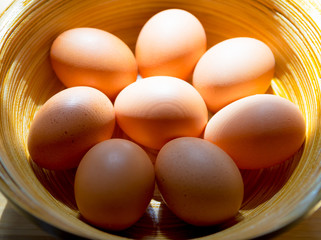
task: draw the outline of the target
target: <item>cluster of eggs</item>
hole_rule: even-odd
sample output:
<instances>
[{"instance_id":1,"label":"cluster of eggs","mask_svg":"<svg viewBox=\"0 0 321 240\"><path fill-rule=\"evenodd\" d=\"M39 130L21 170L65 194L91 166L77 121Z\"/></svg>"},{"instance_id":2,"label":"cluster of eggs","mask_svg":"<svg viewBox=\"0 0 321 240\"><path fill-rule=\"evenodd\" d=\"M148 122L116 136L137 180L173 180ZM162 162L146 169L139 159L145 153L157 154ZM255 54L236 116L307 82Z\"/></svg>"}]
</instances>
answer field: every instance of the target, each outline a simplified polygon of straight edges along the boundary
<instances>
[{"instance_id":1,"label":"cluster of eggs","mask_svg":"<svg viewBox=\"0 0 321 240\"><path fill-rule=\"evenodd\" d=\"M77 28L68 30L59 35L52 44L50 55L52 66L57 76L67 88L51 97L37 112L29 130L28 149L32 160L41 167L52 170L64 170L77 167L74 190L77 205L82 216L91 224L110 230L122 230L134 224L143 214L154 194L155 180L165 203L178 217L190 224L202 226L217 224L236 215L242 204L244 188L240 169L253 169L269 167L282 162L294 154L301 146L305 138L305 120L298 107L288 100L272 94L265 94L274 75L275 61L272 51L265 43L253 38L243 37L228 39L215 45L207 50L206 32L198 19L186 10L168 9L155 15L143 26L136 43L135 55L123 41L108 32L93 28ZM156 162L152 162L146 151L147 147L157 152ZM116 124L124 133L127 138L119 138L114 135Z\"/></svg>"}]
</instances>

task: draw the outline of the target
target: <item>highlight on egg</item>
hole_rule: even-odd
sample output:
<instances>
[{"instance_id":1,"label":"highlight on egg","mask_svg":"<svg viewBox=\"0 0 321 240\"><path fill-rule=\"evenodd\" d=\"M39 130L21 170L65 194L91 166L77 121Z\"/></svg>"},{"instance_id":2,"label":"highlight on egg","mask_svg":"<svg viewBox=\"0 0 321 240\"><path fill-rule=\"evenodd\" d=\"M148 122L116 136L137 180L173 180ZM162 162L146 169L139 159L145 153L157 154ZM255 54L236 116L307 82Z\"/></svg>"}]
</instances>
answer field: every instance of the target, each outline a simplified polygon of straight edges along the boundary
<instances>
[{"instance_id":1,"label":"highlight on egg","mask_svg":"<svg viewBox=\"0 0 321 240\"><path fill-rule=\"evenodd\" d=\"M192 85L183 80L177 78L165 76L157 76L142 79L133 83L122 90L117 97L114 104L116 120L121 129L132 139L136 142L152 149L159 149L167 142L175 138L184 136L199 137L202 133L206 125L208 118L208 113L205 102Z\"/></svg>"},{"instance_id":2,"label":"highlight on egg","mask_svg":"<svg viewBox=\"0 0 321 240\"><path fill-rule=\"evenodd\" d=\"M275 58L273 53L269 46L263 42L257 39L248 37L237 37L224 40L210 48L201 58L198 62L194 70L192 82L194 87L200 92L210 111L216 112L228 104L238 99L255 94L264 94L268 89L275 72Z\"/></svg>"},{"instance_id":3,"label":"highlight on egg","mask_svg":"<svg viewBox=\"0 0 321 240\"><path fill-rule=\"evenodd\" d=\"M53 42L50 51L50 58L53 69L60 80L66 87L83 86L88 86L93 87L103 92L113 101L117 95L123 88L136 80L138 72L136 60L134 55L130 48L120 39L116 36L103 30L94 28L82 27L67 30L61 33Z\"/></svg>"},{"instance_id":4,"label":"highlight on egg","mask_svg":"<svg viewBox=\"0 0 321 240\"><path fill-rule=\"evenodd\" d=\"M200 21L191 13L182 9L168 9L160 12L151 17L144 25L140 32L136 43L135 54L140 74L142 77L161 76L171 76L186 80L190 79L195 66L200 57L205 53L207 46L207 40L205 31Z\"/></svg>"},{"instance_id":5,"label":"highlight on egg","mask_svg":"<svg viewBox=\"0 0 321 240\"><path fill-rule=\"evenodd\" d=\"M115 114L113 106L107 96L100 91L94 88L84 86L68 88L55 94L42 105L36 114L32 122L29 130L27 142L28 150L32 160L40 167L55 170L64 170L77 167L84 154L93 146L99 142L111 138L115 124Z\"/></svg>"},{"instance_id":6,"label":"highlight on egg","mask_svg":"<svg viewBox=\"0 0 321 240\"><path fill-rule=\"evenodd\" d=\"M190 224L198 226L208 226L218 224L236 217L241 206L243 199L244 191L243 180L239 170L231 157L217 146L208 141L200 138L186 137L182 137L173 140L164 145L157 157L155 165L155 169L157 185L163 199L170 210L179 218Z\"/></svg>"},{"instance_id":7,"label":"highlight on egg","mask_svg":"<svg viewBox=\"0 0 321 240\"><path fill-rule=\"evenodd\" d=\"M205 129L204 135L204 139L210 141L218 146L231 156L239 168L244 169L256 169L270 167L283 162L295 154L301 147L305 139L306 126L304 116L298 107L289 100L279 96L270 94L260 94L249 96L236 101L228 105L215 114L209 121Z\"/></svg>"}]
</instances>

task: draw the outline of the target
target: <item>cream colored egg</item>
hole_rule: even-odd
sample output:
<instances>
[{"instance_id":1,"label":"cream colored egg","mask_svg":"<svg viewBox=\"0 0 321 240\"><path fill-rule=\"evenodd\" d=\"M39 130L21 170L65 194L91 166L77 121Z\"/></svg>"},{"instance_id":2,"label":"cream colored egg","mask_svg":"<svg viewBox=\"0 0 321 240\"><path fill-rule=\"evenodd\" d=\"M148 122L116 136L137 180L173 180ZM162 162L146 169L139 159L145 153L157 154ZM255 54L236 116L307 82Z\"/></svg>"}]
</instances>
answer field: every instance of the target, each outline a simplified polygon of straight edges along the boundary
<instances>
[{"instance_id":1,"label":"cream colored egg","mask_svg":"<svg viewBox=\"0 0 321 240\"><path fill-rule=\"evenodd\" d=\"M41 167L54 170L62 170L77 167L84 154L93 146L99 142L108 139L112 136L115 124L115 115L113 105L106 95L96 89L89 87L72 87L59 92L46 101L45 103L36 114L30 126L28 137L28 150L33 161Z\"/></svg>"},{"instance_id":2,"label":"cream colored egg","mask_svg":"<svg viewBox=\"0 0 321 240\"><path fill-rule=\"evenodd\" d=\"M209 109L213 112L217 111L228 104L240 98L255 94L261 94L266 92L270 85L273 75L274 77L275 59L273 53L269 47L263 42L254 38L242 37L228 39L219 43L210 48L201 58L197 64L193 76L193 85L200 93L204 99Z\"/></svg>"},{"instance_id":3,"label":"cream colored egg","mask_svg":"<svg viewBox=\"0 0 321 240\"><path fill-rule=\"evenodd\" d=\"M230 155L236 163L239 168L246 169L256 169L268 167L278 164L286 160L296 153L302 145L305 139L305 119L299 108L292 102L284 98L275 95L267 94L260 94L249 96L236 101L228 105L215 114L209 121L205 129L204 138L217 145Z\"/></svg>"},{"instance_id":4,"label":"cream colored egg","mask_svg":"<svg viewBox=\"0 0 321 240\"><path fill-rule=\"evenodd\" d=\"M238 168L230 156L221 149L208 141L199 138L183 137L172 140L167 143L160 151L156 159L155 168L157 185L162 196L169 209L180 218L188 223L199 226L207 226L221 223L236 216L241 206L244 193L244 189L242 177Z\"/></svg>"},{"instance_id":5,"label":"cream colored egg","mask_svg":"<svg viewBox=\"0 0 321 240\"><path fill-rule=\"evenodd\" d=\"M70 29L57 36L52 45L50 52L50 57L53 68L58 77L66 87L83 86L90 86L98 89L103 92L113 101L117 95L123 88L136 80L138 72L136 61L134 55L128 46L120 39L111 33L95 28L83 28L78 28Z\"/></svg>"},{"instance_id":6,"label":"cream colored egg","mask_svg":"<svg viewBox=\"0 0 321 240\"><path fill-rule=\"evenodd\" d=\"M205 103L200 95L191 84L178 78L162 76L156 76L142 79L128 86L122 90L116 99L114 105L117 122L122 130L132 139L138 143L150 148L159 149L167 142L177 137L190 136L197 137L201 135L206 125L208 118L208 112Z\"/></svg>"},{"instance_id":7,"label":"cream colored egg","mask_svg":"<svg viewBox=\"0 0 321 240\"><path fill-rule=\"evenodd\" d=\"M157 76L171 76L187 80L191 77L194 68L197 62L202 55L206 51L207 43L205 31L201 23L193 14L181 9L168 9L158 13L149 19L143 27L139 35L137 40L135 53L140 75L144 77Z\"/></svg>"},{"instance_id":8,"label":"cream colored egg","mask_svg":"<svg viewBox=\"0 0 321 240\"><path fill-rule=\"evenodd\" d=\"M136 144L130 141L122 139L110 139L97 144L88 151L81 161L77 170L75 178L75 199L81 215L90 223L96 226L109 230L117 231L125 229L136 223L143 215L154 193L155 179L154 167L145 151Z\"/></svg>"}]
</instances>

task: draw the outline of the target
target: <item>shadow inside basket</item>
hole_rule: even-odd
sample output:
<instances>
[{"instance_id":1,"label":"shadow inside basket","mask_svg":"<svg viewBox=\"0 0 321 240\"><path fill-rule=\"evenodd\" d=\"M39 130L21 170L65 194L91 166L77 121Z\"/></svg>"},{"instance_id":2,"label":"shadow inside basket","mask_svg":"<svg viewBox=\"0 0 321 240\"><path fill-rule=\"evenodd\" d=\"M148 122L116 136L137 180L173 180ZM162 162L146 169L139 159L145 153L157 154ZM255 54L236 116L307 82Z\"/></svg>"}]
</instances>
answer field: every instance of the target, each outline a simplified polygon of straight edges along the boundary
<instances>
[{"instance_id":1,"label":"shadow inside basket","mask_svg":"<svg viewBox=\"0 0 321 240\"><path fill-rule=\"evenodd\" d=\"M175 239L198 238L222 231L235 225L244 219L242 212L246 211L250 211L254 209L270 199L282 189L296 168L300 160L304 147L301 147L297 154L291 158L280 164L269 168L256 170L241 170L244 183L244 197L242 206L240 212L232 219L218 225L207 227L200 227L189 225L178 218L170 211L162 200L159 193L156 189L154 197L140 220L131 227L125 230L116 232L107 232L120 236L138 239L145 237L149 237L156 236L160 234L171 239ZM76 169L64 171L52 171L40 168L34 162L30 161L31 166L36 176L42 184L53 197L76 212L78 212L73 190L74 184L74 180ZM78 216L79 220L86 222L79 213ZM102 228L97 230L105 231Z\"/></svg>"}]
</instances>

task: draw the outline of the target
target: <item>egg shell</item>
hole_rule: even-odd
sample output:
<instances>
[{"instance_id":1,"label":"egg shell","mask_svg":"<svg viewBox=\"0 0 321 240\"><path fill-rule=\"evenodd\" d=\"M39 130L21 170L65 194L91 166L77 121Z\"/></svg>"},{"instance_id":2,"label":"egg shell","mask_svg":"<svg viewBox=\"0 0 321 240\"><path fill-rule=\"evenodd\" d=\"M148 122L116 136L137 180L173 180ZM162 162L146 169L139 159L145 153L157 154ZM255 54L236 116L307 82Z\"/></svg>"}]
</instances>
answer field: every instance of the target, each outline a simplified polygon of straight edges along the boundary
<instances>
[{"instance_id":1,"label":"egg shell","mask_svg":"<svg viewBox=\"0 0 321 240\"><path fill-rule=\"evenodd\" d=\"M159 149L167 142L177 137L190 136L196 137L200 136L204 129L208 119L208 112L205 103L199 93L194 89L192 85L180 79L166 76L156 76L142 79L126 87L117 97L114 105L117 123L126 134L132 139L138 143L153 149Z\"/></svg>"},{"instance_id":2,"label":"egg shell","mask_svg":"<svg viewBox=\"0 0 321 240\"><path fill-rule=\"evenodd\" d=\"M113 101L117 95L123 88L136 80L138 72L136 61L133 53L127 45L120 39L111 33L95 28L74 28L61 33L53 42L50 52L50 57L53 69L58 77L64 85L68 87L79 86L90 86L98 89L103 92Z\"/></svg>"},{"instance_id":3,"label":"egg shell","mask_svg":"<svg viewBox=\"0 0 321 240\"><path fill-rule=\"evenodd\" d=\"M122 139L110 139L97 144L87 152L80 163L76 173L74 186L76 203L82 216L90 223L96 226L109 230L122 230L128 228L139 220L144 213L153 195L155 183L155 177L154 168L147 154L136 144L130 141Z\"/></svg>"},{"instance_id":4,"label":"egg shell","mask_svg":"<svg viewBox=\"0 0 321 240\"><path fill-rule=\"evenodd\" d=\"M244 169L256 169L269 167L281 163L289 158L298 151L305 139L305 119L299 108L295 104L288 100L279 96L268 94L258 94L241 99L234 102L225 107L218 112L209 120L204 133L204 138L216 144L231 156L239 168Z\"/></svg>"},{"instance_id":5,"label":"egg shell","mask_svg":"<svg viewBox=\"0 0 321 240\"><path fill-rule=\"evenodd\" d=\"M184 80L188 80L191 76L195 66L200 57L206 52L207 44L206 33L200 21L193 14L181 9L168 9L158 13L149 19L143 27L137 39L135 53L140 75L143 77L158 76L171 76L183 79Z\"/></svg>"},{"instance_id":6,"label":"egg shell","mask_svg":"<svg viewBox=\"0 0 321 240\"><path fill-rule=\"evenodd\" d=\"M172 212L181 219L190 224L198 226L207 226L221 223L236 216L241 206L243 198L244 192L243 180L239 170L230 156L221 149L208 141L199 138L185 137L181 137L173 140L167 143L160 151L157 157L155 165L155 169L157 185L164 201Z\"/></svg>"},{"instance_id":7,"label":"egg shell","mask_svg":"<svg viewBox=\"0 0 321 240\"><path fill-rule=\"evenodd\" d=\"M53 170L62 170L76 167L85 153L93 146L98 143L111 137L115 126L115 115L113 105L106 95L95 88L85 87L75 87L66 89L54 95L44 103L36 114L31 124L28 135L28 150L33 161L41 167Z\"/></svg>"},{"instance_id":8,"label":"egg shell","mask_svg":"<svg viewBox=\"0 0 321 240\"><path fill-rule=\"evenodd\" d=\"M275 64L275 59L272 51L265 43L257 39L245 37L238 37L225 40L211 47L201 58L197 64L193 76L193 86L200 92L208 107L212 112L216 112L223 107L232 102L240 98L256 94L262 94L266 92L269 87L274 74Z\"/></svg>"}]
</instances>

